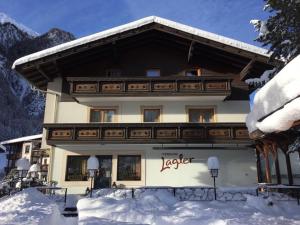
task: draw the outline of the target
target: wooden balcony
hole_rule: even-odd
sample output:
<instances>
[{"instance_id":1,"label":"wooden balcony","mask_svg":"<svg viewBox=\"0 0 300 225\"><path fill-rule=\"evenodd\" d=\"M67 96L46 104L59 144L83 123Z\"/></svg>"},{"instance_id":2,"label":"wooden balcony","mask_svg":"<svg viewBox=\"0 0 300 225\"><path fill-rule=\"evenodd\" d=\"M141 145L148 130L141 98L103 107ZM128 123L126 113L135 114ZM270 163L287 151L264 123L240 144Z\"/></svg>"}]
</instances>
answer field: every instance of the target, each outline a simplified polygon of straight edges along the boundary
<instances>
[{"instance_id":1,"label":"wooden balcony","mask_svg":"<svg viewBox=\"0 0 300 225\"><path fill-rule=\"evenodd\" d=\"M32 157L49 157L49 155L47 151L43 149L38 149L40 150L32 150L31 158Z\"/></svg>"},{"instance_id":2,"label":"wooden balcony","mask_svg":"<svg viewBox=\"0 0 300 225\"><path fill-rule=\"evenodd\" d=\"M78 124L44 124L44 126L47 130L47 143L51 145L85 143L98 144L107 143L124 144L137 143L141 144L160 143L240 143L250 143L248 131L244 123L85 123Z\"/></svg>"},{"instance_id":3,"label":"wooden balcony","mask_svg":"<svg viewBox=\"0 0 300 225\"><path fill-rule=\"evenodd\" d=\"M75 97L79 97L98 96L96 97L107 96L111 97L118 96L122 97L131 96L204 96L202 95L211 96L221 96L228 97L231 93L231 79L223 77L209 77L201 76L199 77L166 77L150 78L146 77L126 78L111 78L89 77L69 77L67 78L70 88L70 94Z\"/></svg>"}]
</instances>

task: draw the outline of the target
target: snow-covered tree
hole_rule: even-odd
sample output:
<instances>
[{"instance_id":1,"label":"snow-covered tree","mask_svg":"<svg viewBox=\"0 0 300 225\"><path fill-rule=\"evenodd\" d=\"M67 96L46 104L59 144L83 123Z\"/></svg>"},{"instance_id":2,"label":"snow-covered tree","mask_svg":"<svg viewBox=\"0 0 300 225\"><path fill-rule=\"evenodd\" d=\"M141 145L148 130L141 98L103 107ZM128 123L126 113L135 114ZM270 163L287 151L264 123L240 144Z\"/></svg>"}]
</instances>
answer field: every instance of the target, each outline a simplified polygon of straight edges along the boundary
<instances>
[{"instance_id":1,"label":"snow-covered tree","mask_svg":"<svg viewBox=\"0 0 300 225\"><path fill-rule=\"evenodd\" d=\"M278 59L284 59L287 63L300 54L300 0L264 0L265 2L264 10L271 14L269 18L265 21L259 20L252 20L251 22L255 27L259 33L257 41L263 43L263 46L268 46L271 53L271 60Z\"/></svg>"},{"instance_id":2,"label":"snow-covered tree","mask_svg":"<svg viewBox=\"0 0 300 225\"><path fill-rule=\"evenodd\" d=\"M266 21L260 20L255 19L250 21L258 32L259 33L256 41L260 42L265 47L269 48L269 53L271 53L270 61L277 66L275 69L265 71L260 78L249 79L245 82L258 88L261 87L271 79L281 70L284 65L283 63L278 63L278 60L283 60L286 64L298 55L300 54L300 0L264 0L265 2L264 10L271 14Z\"/></svg>"}]
</instances>

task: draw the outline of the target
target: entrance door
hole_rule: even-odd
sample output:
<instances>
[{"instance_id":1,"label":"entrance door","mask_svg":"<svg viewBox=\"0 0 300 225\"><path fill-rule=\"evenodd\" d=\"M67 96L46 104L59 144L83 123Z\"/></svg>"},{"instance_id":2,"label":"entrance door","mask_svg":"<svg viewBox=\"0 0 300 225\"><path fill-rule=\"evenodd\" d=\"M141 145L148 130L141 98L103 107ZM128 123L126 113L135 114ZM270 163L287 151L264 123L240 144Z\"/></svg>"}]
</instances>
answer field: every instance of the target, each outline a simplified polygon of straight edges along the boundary
<instances>
[{"instance_id":1,"label":"entrance door","mask_svg":"<svg viewBox=\"0 0 300 225\"><path fill-rule=\"evenodd\" d=\"M99 172L95 178L94 181L94 187L95 189L106 188L110 188L111 186L111 180L112 162L112 156L110 155L97 155L96 157L98 158L99 162Z\"/></svg>"}]
</instances>

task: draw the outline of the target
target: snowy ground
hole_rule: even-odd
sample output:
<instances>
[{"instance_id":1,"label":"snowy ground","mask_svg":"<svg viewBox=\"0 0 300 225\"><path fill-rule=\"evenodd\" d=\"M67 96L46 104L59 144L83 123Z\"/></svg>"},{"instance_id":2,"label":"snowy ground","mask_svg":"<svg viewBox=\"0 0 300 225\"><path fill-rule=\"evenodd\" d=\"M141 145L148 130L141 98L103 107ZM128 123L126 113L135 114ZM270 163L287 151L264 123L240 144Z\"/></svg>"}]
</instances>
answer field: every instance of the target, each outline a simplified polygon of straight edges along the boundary
<instances>
[{"instance_id":1,"label":"snowy ground","mask_svg":"<svg viewBox=\"0 0 300 225\"><path fill-rule=\"evenodd\" d=\"M181 224L188 225L247 225L257 224L264 225L291 225L300 224L300 216L299 212L300 208L295 201L274 201L272 206L269 204L270 200L259 197L249 196L246 202L238 201L225 202L217 201L206 202L204 201L179 201L173 197L171 193L165 190L143 192L136 199L126 198L124 199L121 195L108 193L104 196L95 198L84 198L80 200L77 205L79 214L79 218L64 218L59 211L59 205L52 201L42 194L34 189L30 188L8 198L0 199L0 224L11 225L23 224L35 225L39 224L44 225L72 225L76 224L85 225L131 225L136 224L143 225L147 224L164 225L177 225Z\"/></svg>"},{"instance_id":2,"label":"snowy ground","mask_svg":"<svg viewBox=\"0 0 300 225\"><path fill-rule=\"evenodd\" d=\"M120 199L117 195L109 194L103 197L88 199L90 198L81 199L77 205L79 213L79 225L93 225L138 224L172 225L176 224L193 225L222 225L261 224L272 224L285 225L300 224L300 216L299 214L300 208L295 201L287 202L276 202L271 206L267 204L271 201L260 197L249 196L246 202L237 201L225 202L211 201L213 202L195 201L179 201L166 191L159 191L155 193L148 192L144 193L136 199Z\"/></svg>"},{"instance_id":3,"label":"snowy ground","mask_svg":"<svg viewBox=\"0 0 300 225\"><path fill-rule=\"evenodd\" d=\"M44 195L32 187L10 197L7 197L0 199L0 225L7 225L36 225L41 224L46 225L77 224L77 219L74 224L74 219L69 219L65 218L60 214L58 205L54 202L50 200Z\"/></svg>"}]
</instances>

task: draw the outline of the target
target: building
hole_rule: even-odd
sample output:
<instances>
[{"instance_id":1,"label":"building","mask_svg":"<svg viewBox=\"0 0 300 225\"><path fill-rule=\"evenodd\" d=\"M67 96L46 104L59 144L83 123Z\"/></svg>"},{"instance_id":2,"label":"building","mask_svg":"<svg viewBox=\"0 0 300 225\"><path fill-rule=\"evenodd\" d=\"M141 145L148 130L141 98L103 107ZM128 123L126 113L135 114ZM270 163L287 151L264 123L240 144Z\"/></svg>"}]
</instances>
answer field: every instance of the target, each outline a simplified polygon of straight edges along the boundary
<instances>
[{"instance_id":1,"label":"building","mask_svg":"<svg viewBox=\"0 0 300 225\"><path fill-rule=\"evenodd\" d=\"M298 72L300 68L300 56L298 56L290 62L273 78L256 93L253 108L246 121L250 132L250 136L255 142L257 154L257 160L258 178L259 182L266 183L292 185L300 185L300 96L300 88L299 90L300 78Z\"/></svg>"},{"instance_id":2,"label":"building","mask_svg":"<svg viewBox=\"0 0 300 225\"><path fill-rule=\"evenodd\" d=\"M6 147L7 151L6 155L7 159L7 164L4 169L6 174L16 167L15 164L18 159L23 158L27 158L31 165L38 163L41 167L40 177L46 180L48 173L48 166L50 162L49 154L47 149L41 149L42 133L37 135L27 136L9 140L4 141L0 143L2 145Z\"/></svg>"},{"instance_id":3,"label":"building","mask_svg":"<svg viewBox=\"0 0 300 225\"><path fill-rule=\"evenodd\" d=\"M222 186L244 186L257 184L256 158L253 143L249 138L244 119L249 111L249 87L243 81L246 76L257 76L273 66L267 63L269 56L263 49L154 16L152 16L85 37L18 59L12 66L37 88L47 91L42 148L51 148L51 163L49 174L49 180L57 181L59 186L68 187L72 193L82 193L89 185L86 167L87 158L91 155L97 155L101 168L98 176L95 180L95 188L109 187L114 183L120 187L155 186L198 186L211 185L211 179L205 163L210 155L219 157L221 164L220 175L216 183Z\"/></svg>"}]
</instances>

